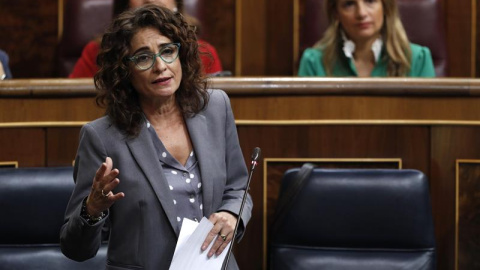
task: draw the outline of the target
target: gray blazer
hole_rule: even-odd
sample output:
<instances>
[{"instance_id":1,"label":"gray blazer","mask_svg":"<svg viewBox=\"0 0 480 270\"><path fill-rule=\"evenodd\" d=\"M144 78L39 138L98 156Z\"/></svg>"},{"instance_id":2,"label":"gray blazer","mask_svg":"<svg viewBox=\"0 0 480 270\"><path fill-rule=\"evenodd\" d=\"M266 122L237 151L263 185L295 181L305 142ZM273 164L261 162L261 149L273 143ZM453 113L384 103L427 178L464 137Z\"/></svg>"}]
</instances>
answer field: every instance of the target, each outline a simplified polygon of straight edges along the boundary
<instances>
[{"instance_id":1,"label":"gray blazer","mask_svg":"<svg viewBox=\"0 0 480 270\"><path fill-rule=\"evenodd\" d=\"M80 133L80 141L75 163L74 174L76 185L66 210L65 222L61 229L60 237L62 252L71 259L81 261L95 256L101 243L101 234L104 223L108 218L110 225L110 231L106 269L168 269L172 259L179 232L173 199L149 134L145 125L137 137L132 139L125 138L124 134L113 125L108 117L103 117L83 126ZM207 108L192 118L186 118L186 123L200 167L203 191L203 210L206 217L215 212L223 210L238 214L245 189L248 173L238 139L236 127L228 96L222 90L212 90ZM89 194L96 170L107 156L112 157L114 169L118 167L120 183L113 192L125 192L125 198L118 201L110 208L107 218L91 226L80 216L82 200ZM252 201L249 195L241 219L239 231L243 231L251 216ZM239 269L232 259L228 269Z\"/></svg>"}]
</instances>

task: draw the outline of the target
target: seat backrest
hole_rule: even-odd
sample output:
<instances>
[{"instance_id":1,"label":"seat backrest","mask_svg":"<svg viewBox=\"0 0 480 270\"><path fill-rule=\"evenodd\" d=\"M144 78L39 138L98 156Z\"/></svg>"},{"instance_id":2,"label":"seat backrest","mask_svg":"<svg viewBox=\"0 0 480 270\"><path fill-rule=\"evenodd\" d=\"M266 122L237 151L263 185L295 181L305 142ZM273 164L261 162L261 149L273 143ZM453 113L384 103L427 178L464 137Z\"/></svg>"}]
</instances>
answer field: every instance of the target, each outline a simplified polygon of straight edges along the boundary
<instances>
[{"instance_id":1,"label":"seat backrest","mask_svg":"<svg viewBox=\"0 0 480 270\"><path fill-rule=\"evenodd\" d=\"M50 168L18 168L0 169L0 207L2 211L2 218L0 224L0 269L20 269L24 270L37 269L105 269L106 245L102 246L96 257L81 263L73 261L65 257L60 250L59 239L60 228L63 224L66 207L74 187L73 174L73 167L54 167Z\"/></svg>"},{"instance_id":2,"label":"seat backrest","mask_svg":"<svg viewBox=\"0 0 480 270\"><path fill-rule=\"evenodd\" d=\"M63 17L63 32L57 48L57 75L61 77L67 77L73 69L76 62L79 58L85 45L90 41L100 36L104 31L112 20L113 8L113 0L68 0L64 2Z\"/></svg>"},{"instance_id":3,"label":"seat backrest","mask_svg":"<svg viewBox=\"0 0 480 270\"><path fill-rule=\"evenodd\" d=\"M199 38L205 37L210 35L208 27L207 28L203 27L204 22L206 21L206 17L209 16L208 7L207 8L208 1L202 0L191 0L189 1L183 1L183 7L184 13L195 18L196 21L201 29Z\"/></svg>"},{"instance_id":4,"label":"seat backrest","mask_svg":"<svg viewBox=\"0 0 480 270\"><path fill-rule=\"evenodd\" d=\"M417 44L428 47L431 52L435 68L436 76L441 77L447 76L447 56L446 39L445 34L446 30L439 0L397 0L399 10L401 19L410 41ZM303 15L300 19L299 48L299 57L306 48L314 45L322 36L328 25L328 21L325 15L324 6L324 0L303 0Z\"/></svg>"},{"instance_id":5,"label":"seat backrest","mask_svg":"<svg viewBox=\"0 0 480 270\"><path fill-rule=\"evenodd\" d=\"M371 169L347 169L337 170L315 169L295 199L291 201L291 208L286 213L282 222L270 236L270 269L282 270L287 269L353 269L357 270L376 269L435 269L435 241L428 182L424 174L415 170ZM284 174L280 195L284 194L296 177L298 169L290 169Z\"/></svg>"}]
</instances>

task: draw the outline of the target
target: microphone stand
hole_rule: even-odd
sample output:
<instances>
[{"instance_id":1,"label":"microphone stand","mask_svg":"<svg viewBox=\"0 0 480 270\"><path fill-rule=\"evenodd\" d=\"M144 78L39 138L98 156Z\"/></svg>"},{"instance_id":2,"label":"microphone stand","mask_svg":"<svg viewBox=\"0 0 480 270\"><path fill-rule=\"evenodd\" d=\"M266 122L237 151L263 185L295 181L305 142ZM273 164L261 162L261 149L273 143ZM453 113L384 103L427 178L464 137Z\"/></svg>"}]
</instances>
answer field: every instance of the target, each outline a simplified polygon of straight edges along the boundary
<instances>
[{"instance_id":1,"label":"microphone stand","mask_svg":"<svg viewBox=\"0 0 480 270\"><path fill-rule=\"evenodd\" d=\"M257 164L257 160L259 159L261 151L259 147L255 147L252 154L251 161L251 166L249 175L246 187L239 212L232 238L225 260L223 269L226 270L228 267L228 265L234 242L235 241L238 228L241 218L246 200L252 176L255 168Z\"/></svg>"}]
</instances>

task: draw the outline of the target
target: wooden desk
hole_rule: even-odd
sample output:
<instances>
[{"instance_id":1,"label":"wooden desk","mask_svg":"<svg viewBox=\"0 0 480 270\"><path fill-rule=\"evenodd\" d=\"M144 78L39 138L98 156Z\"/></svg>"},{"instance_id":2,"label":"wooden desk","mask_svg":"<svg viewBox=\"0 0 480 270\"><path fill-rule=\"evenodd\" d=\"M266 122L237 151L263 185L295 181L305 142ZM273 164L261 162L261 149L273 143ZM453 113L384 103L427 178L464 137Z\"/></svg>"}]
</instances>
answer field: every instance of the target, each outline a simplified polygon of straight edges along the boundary
<instances>
[{"instance_id":1,"label":"wooden desk","mask_svg":"<svg viewBox=\"0 0 480 270\"><path fill-rule=\"evenodd\" d=\"M260 269L266 265L267 233L275 205L281 176L286 169L311 161L322 167L346 167L405 168L421 170L429 177L438 251L438 269L468 269L479 263L480 244L468 240L480 237L479 195L480 157L480 80L468 79L369 79L273 78L214 78L211 82L212 87L223 89L229 94L237 123L238 132L244 155L248 159L254 146L262 147L263 158L251 184L251 191L254 201L253 217L243 240L234 248L241 269ZM78 142L78 132L81 125L102 115L103 111L95 106L93 81L89 79L75 80L16 80L0 82L0 161L17 161L21 167L71 165Z\"/></svg>"}]
</instances>

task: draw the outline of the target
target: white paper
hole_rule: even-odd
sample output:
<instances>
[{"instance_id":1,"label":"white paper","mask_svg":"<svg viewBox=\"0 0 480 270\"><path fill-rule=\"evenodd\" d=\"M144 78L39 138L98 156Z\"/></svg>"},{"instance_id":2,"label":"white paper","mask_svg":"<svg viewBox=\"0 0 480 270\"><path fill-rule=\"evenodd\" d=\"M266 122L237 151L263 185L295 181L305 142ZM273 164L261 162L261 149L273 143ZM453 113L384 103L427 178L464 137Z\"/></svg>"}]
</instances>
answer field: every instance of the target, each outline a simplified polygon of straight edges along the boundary
<instances>
[{"instance_id":1,"label":"white paper","mask_svg":"<svg viewBox=\"0 0 480 270\"><path fill-rule=\"evenodd\" d=\"M205 251L201 252L201 247L207 235L213 227L213 225L207 218L203 217L200 223L187 219L183 220L182 226L172 262L169 269L172 270L206 269L210 270L221 270L222 265L228 250L231 243L229 243L222 253L218 256L214 255L210 258L207 257L208 252L217 238L213 240Z\"/></svg>"}]
</instances>

